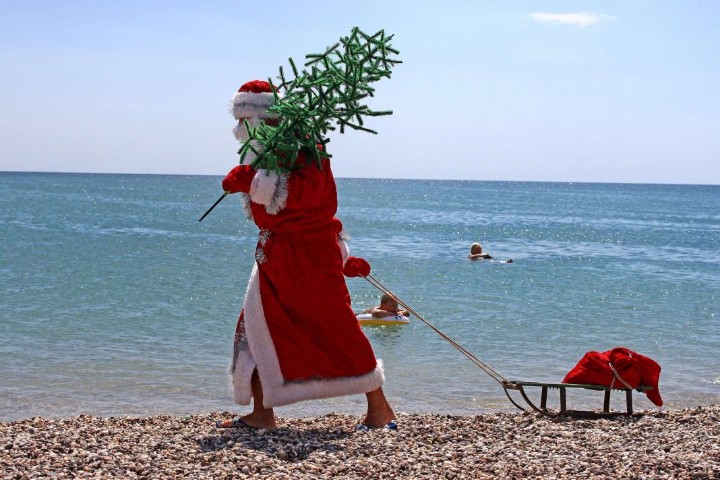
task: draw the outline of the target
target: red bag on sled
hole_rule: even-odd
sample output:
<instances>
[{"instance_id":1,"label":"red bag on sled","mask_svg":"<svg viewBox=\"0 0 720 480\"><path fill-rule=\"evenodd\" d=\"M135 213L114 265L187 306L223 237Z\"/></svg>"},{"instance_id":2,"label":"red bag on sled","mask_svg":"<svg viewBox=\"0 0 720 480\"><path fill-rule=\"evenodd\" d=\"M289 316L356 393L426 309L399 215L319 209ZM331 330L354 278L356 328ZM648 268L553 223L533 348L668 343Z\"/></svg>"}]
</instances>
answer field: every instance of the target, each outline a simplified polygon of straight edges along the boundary
<instances>
[{"instance_id":1,"label":"red bag on sled","mask_svg":"<svg viewBox=\"0 0 720 480\"><path fill-rule=\"evenodd\" d=\"M661 369L660 365L650 358L623 347L619 347L602 353L594 351L588 352L564 378L562 383L588 384L608 386L612 388L637 388L642 385L654 388L644 392L655 405L662 406L663 402L659 390L659 378Z\"/></svg>"}]
</instances>

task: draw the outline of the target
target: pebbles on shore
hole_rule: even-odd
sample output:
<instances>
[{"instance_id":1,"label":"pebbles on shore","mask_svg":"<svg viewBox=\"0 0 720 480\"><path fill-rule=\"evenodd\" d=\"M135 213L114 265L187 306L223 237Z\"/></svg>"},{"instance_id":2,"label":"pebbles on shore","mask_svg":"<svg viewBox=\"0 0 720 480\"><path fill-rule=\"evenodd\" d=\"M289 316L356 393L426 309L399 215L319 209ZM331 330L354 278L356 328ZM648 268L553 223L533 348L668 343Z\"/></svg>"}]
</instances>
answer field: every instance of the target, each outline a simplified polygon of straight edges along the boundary
<instances>
[{"instance_id":1,"label":"pebbles on shore","mask_svg":"<svg viewBox=\"0 0 720 480\"><path fill-rule=\"evenodd\" d=\"M367 479L394 478L433 479L535 478L720 479L720 405L680 410L644 412L638 416L607 419L553 419L529 413L495 413L471 416L399 414L399 430L354 431L360 417L332 414L316 418L279 419L280 428L270 431L241 429L217 430L213 421L232 415L227 412L180 417L170 416L103 418L83 415L67 419L34 418L0 424L0 479L90 478L181 478L206 479L255 478L292 479L327 478Z\"/></svg>"}]
</instances>

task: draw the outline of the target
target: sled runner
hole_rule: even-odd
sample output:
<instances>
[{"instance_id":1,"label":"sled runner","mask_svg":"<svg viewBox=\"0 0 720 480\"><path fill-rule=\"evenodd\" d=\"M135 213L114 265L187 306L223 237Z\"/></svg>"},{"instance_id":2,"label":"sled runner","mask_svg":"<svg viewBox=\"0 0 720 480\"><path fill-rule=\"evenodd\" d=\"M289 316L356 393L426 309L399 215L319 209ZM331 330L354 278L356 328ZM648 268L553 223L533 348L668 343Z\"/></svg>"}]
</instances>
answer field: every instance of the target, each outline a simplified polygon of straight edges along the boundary
<instances>
[{"instance_id":1,"label":"sled runner","mask_svg":"<svg viewBox=\"0 0 720 480\"><path fill-rule=\"evenodd\" d=\"M519 409L525 411L526 409L515 401L509 393L510 390L517 391L526 403L535 411L544 415L551 416L598 417L609 417L621 415L633 416L633 400L632 395L633 389L627 388L611 388L607 386L590 384L554 383L546 383L523 381L509 381L505 380L501 383L510 402ZM603 408L601 412L590 410L573 410L567 408L567 389L583 389L604 392ZM626 400L626 412L610 411L610 399L612 391L620 391L625 392ZM548 390L559 390L559 408L555 410L547 408ZM526 390L540 388L540 405L538 406L530 399ZM639 386L636 391L643 392L654 390L649 386Z\"/></svg>"}]
</instances>

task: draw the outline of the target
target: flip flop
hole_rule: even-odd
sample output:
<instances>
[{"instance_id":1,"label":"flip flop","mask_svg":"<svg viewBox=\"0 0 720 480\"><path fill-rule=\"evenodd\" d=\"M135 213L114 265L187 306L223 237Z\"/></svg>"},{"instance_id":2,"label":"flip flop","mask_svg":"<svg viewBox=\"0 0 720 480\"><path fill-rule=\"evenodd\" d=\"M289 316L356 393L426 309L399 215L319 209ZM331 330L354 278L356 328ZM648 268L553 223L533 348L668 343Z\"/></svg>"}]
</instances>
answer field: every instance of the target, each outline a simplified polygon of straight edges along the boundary
<instances>
[{"instance_id":1,"label":"flip flop","mask_svg":"<svg viewBox=\"0 0 720 480\"><path fill-rule=\"evenodd\" d=\"M257 430L257 428L252 426L247 423L241 418L234 418L236 419L216 420L216 428L246 428L250 429Z\"/></svg>"},{"instance_id":2,"label":"flip flop","mask_svg":"<svg viewBox=\"0 0 720 480\"><path fill-rule=\"evenodd\" d=\"M356 428L356 431L367 431L373 429L377 429L381 428L391 430L396 430L399 428L394 420L392 420L382 427L370 426L363 423L359 424Z\"/></svg>"}]
</instances>

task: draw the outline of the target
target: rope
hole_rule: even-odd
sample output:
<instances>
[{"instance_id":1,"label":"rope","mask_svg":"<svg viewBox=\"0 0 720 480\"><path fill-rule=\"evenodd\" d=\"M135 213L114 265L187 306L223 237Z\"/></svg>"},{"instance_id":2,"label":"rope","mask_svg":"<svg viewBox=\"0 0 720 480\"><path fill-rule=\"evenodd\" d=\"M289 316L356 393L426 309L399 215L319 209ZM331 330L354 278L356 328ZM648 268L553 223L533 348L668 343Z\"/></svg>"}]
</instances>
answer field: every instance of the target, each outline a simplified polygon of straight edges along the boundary
<instances>
[{"instance_id":1,"label":"rope","mask_svg":"<svg viewBox=\"0 0 720 480\"><path fill-rule=\"evenodd\" d=\"M632 390L633 390L633 387L621 377L611 362L607 362L610 368L614 375L614 377L609 387L610 389L614 388L615 381L616 379L620 381L627 389Z\"/></svg>"},{"instance_id":2,"label":"rope","mask_svg":"<svg viewBox=\"0 0 720 480\"><path fill-rule=\"evenodd\" d=\"M482 361L430 323L387 288L378 280L368 273L368 277L363 277L372 285L382 292L390 295L402 306L410 313L416 317L424 323L452 345L492 378L499 383L505 388L505 385L509 383L506 379L486 363Z\"/></svg>"}]
</instances>

